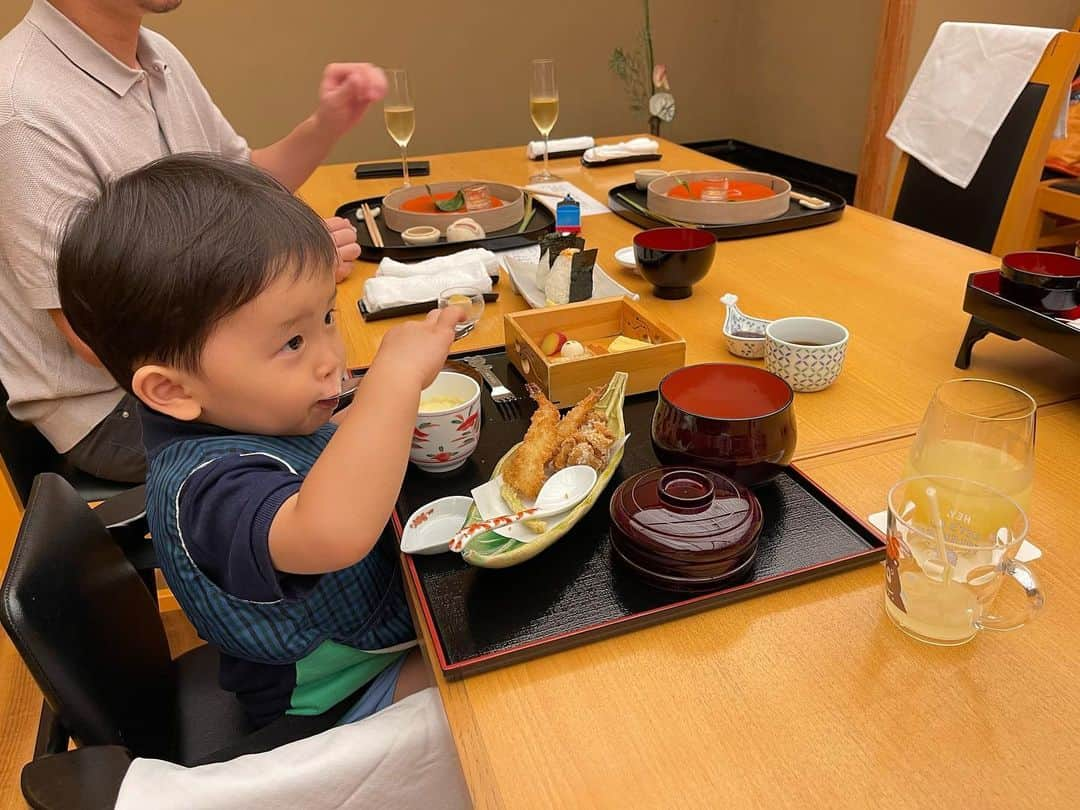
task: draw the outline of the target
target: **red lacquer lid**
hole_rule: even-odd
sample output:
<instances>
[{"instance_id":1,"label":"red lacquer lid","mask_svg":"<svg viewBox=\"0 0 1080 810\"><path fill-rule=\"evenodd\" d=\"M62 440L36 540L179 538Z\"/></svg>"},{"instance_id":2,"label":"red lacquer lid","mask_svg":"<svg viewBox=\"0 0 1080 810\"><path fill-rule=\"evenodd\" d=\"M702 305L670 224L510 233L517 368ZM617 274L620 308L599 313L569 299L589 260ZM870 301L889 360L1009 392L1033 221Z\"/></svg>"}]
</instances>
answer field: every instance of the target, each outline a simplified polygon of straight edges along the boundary
<instances>
[{"instance_id":1,"label":"red lacquer lid","mask_svg":"<svg viewBox=\"0 0 1080 810\"><path fill-rule=\"evenodd\" d=\"M640 571L665 584L692 586L711 585L745 572L756 551L763 520L760 503L748 488L721 475L704 469L675 467L656 467L633 476L618 487L611 499L610 512L613 525L612 542L618 554Z\"/></svg>"}]
</instances>

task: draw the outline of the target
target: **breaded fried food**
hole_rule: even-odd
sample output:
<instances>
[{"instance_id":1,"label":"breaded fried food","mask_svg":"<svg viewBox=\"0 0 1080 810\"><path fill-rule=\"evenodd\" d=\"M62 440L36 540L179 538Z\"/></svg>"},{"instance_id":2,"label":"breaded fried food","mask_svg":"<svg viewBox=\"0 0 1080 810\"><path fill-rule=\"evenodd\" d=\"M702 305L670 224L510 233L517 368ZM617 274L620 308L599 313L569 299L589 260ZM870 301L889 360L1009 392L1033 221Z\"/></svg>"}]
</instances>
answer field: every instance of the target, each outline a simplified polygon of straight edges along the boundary
<instances>
[{"instance_id":1,"label":"breaded fried food","mask_svg":"<svg viewBox=\"0 0 1080 810\"><path fill-rule=\"evenodd\" d=\"M595 404L604 389L592 390L569 411L563 417L558 426L557 435L560 443L574 436L581 427L585 424L591 413L593 413Z\"/></svg>"},{"instance_id":2,"label":"breaded fried food","mask_svg":"<svg viewBox=\"0 0 1080 810\"><path fill-rule=\"evenodd\" d=\"M608 426L605 414L596 410L591 410L585 416L583 421L574 433L560 442L552 463L556 471L570 465L584 464L600 470L607 464L609 450L614 443L614 437Z\"/></svg>"},{"instance_id":3,"label":"breaded fried food","mask_svg":"<svg viewBox=\"0 0 1080 810\"><path fill-rule=\"evenodd\" d=\"M503 469L504 481L528 499L535 499L547 477L545 466L554 454L558 444L557 430L559 422L559 411L536 386L529 386L529 393L538 405L521 445Z\"/></svg>"}]
</instances>

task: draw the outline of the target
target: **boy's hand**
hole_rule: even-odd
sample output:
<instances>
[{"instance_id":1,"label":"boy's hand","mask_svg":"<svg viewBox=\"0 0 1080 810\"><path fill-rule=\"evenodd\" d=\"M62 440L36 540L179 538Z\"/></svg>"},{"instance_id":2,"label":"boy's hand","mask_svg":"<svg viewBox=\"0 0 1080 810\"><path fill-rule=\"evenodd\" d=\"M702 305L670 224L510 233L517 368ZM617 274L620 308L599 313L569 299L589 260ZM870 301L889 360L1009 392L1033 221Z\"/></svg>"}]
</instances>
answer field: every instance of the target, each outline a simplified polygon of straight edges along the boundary
<instances>
[{"instance_id":1,"label":"boy's hand","mask_svg":"<svg viewBox=\"0 0 1080 810\"><path fill-rule=\"evenodd\" d=\"M361 249L358 243L356 230L347 219L339 217L329 217L324 220L326 226L334 240L338 255L339 262L335 272L335 280L338 284L349 276L353 268L353 263L360 257Z\"/></svg>"},{"instance_id":2,"label":"boy's hand","mask_svg":"<svg viewBox=\"0 0 1080 810\"><path fill-rule=\"evenodd\" d=\"M411 321L396 327L385 334L372 366L381 362L401 373L415 373L422 389L432 383L444 364L455 335L454 326L467 318L466 313L459 307L449 307L439 310L432 310L423 321Z\"/></svg>"},{"instance_id":3,"label":"boy's hand","mask_svg":"<svg viewBox=\"0 0 1080 810\"><path fill-rule=\"evenodd\" d=\"M385 75L381 68L367 63L335 63L326 66L319 89L319 101L315 116L320 127L328 134L335 138L340 137L359 121L371 104L385 97L387 86Z\"/></svg>"}]
</instances>

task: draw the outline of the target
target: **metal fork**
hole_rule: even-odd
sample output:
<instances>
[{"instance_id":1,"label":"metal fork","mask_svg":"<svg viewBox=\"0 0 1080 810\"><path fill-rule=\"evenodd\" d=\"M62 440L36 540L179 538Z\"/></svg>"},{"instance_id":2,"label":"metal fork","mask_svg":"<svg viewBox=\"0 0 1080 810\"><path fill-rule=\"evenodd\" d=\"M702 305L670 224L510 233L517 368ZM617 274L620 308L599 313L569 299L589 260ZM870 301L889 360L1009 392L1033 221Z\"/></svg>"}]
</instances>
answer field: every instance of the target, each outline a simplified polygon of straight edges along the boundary
<instances>
[{"instance_id":1,"label":"metal fork","mask_svg":"<svg viewBox=\"0 0 1080 810\"><path fill-rule=\"evenodd\" d=\"M496 375L487 359L482 356L472 356L463 358L463 362L475 369L490 386L492 399L503 418L511 421L519 416L518 404L522 399L508 389Z\"/></svg>"}]
</instances>

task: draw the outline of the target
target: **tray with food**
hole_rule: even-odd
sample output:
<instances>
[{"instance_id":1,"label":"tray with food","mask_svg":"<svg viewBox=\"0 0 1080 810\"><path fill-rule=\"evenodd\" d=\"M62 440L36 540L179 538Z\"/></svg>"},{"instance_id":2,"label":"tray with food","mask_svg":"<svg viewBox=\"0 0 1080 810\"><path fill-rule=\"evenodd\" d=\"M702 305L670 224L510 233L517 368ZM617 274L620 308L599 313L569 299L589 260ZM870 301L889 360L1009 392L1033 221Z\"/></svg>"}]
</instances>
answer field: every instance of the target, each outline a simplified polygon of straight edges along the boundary
<instances>
[{"instance_id":1,"label":"tray with food","mask_svg":"<svg viewBox=\"0 0 1080 810\"><path fill-rule=\"evenodd\" d=\"M491 181L448 181L407 187L395 190L381 197L371 197L341 204L335 214L355 224L363 261L379 261L386 257L407 261L451 254L463 248L482 247L497 251L523 247L536 243L540 237L554 228L555 217L552 212L532 199L531 195L517 186Z\"/></svg>"},{"instance_id":2,"label":"tray with food","mask_svg":"<svg viewBox=\"0 0 1080 810\"><path fill-rule=\"evenodd\" d=\"M456 470L435 476L409 467L393 519L398 536L409 532L411 522L439 523L446 540L472 524L477 492L495 485L500 493L508 478L521 504L503 503L528 507L530 495L539 484L536 501L543 502L542 490L566 470L592 469L597 481L569 518L554 516L543 527L522 525L534 515L525 515L512 525L481 529L464 547L478 555L471 560L461 553L404 554L406 581L440 667L447 678L458 678L783 588L881 559L884 546L881 536L838 503L783 458L771 474L741 481L715 468L662 467L651 438L657 395L621 396L614 381L590 405L560 415L538 396L535 413L504 421L485 418L476 451ZM525 384L501 352L487 355L487 360L515 394L522 395ZM565 420L566 439L585 439L571 443L559 440L559 427ZM512 531L528 532L524 542L504 536ZM587 433L598 427L599 453ZM581 444L589 445L571 460L570 452ZM621 417L610 408L621 398Z\"/></svg>"}]
</instances>

